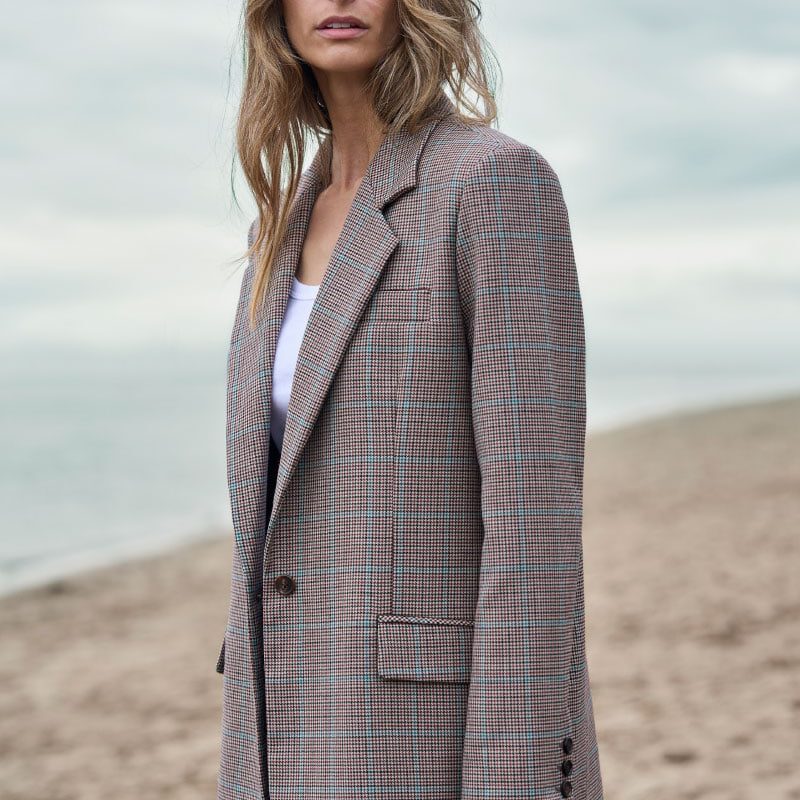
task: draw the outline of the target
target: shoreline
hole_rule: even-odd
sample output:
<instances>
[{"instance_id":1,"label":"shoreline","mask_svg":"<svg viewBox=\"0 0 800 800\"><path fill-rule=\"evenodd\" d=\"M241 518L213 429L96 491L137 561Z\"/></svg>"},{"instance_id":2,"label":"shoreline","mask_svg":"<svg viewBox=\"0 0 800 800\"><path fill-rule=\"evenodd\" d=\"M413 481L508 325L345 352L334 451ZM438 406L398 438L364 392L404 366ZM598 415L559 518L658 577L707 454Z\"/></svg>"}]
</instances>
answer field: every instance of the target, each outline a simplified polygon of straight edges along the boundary
<instances>
[{"instance_id":1,"label":"shoreline","mask_svg":"<svg viewBox=\"0 0 800 800\"><path fill-rule=\"evenodd\" d=\"M111 570L125 564L166 555L193 545L230 536L232 532L219 525L209 525L191 529L170 537L148 537L144 539L126 540L101 548L87 549L75 554L55 559L39 560L32 556L26 559L35 565L31 569L19 572L13 579L0 584L0 602L21 592L30 591L69 579L79 579L84 575L107 569Z\"/></svg>"},{"instance_id":2,"label":"shoreline","mask_svg":"<svg viewBox=\"0 0 800 800\"><path fill-rule=\"evenodd\" d=\"M112 569L125 564L170 554L205 542L225 539L234 535L231 528L217 524L206 524L181 531L177 535L153 536L131 540L124 540L106 547L89 549L55 559L39 560L34 556L23 558L36 565L5 582L0 579L0 602L21 592L31 591L63 580L74 579L104 569ZM651 424L669 425L696 416L792 401L800 397L800 393L787 392L781 394L735 400L722 404L709 403L690 407L680 407L665 411L651 410L631 417L624 422L613 421L595 425L586 433L587 455L590 442L597 438L633 431Z\"/></svg>"}]
</instances>

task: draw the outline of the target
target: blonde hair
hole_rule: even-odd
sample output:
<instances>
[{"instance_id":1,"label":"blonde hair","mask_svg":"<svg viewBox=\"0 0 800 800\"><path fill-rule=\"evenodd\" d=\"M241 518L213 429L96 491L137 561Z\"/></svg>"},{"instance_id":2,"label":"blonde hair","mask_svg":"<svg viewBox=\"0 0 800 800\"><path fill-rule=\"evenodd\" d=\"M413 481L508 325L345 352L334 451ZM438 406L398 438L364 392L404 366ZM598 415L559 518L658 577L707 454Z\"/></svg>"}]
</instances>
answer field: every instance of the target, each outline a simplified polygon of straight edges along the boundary
<instances>
[{"instance_id":1,"label":"blonde hair","mask_svg":"<svg viewBox=\"0 0 800 800\"><path fill-rule=\"evenodd\" d=\"M257 252L250 299L249 322L254 327L259 306L263 303L272 265L286 231L288 216L303 168L307 139L313 135L319 147L330 147L331 125L312 70L298 55L288 39L279 0L245 0L243 23L244 84L237 118L236 151L245 177L258 205L257 235L243 257L247 259ZM388 131L405 126L412 131L427 121L430 110L449 85L456 108L465 107L469 112L456 111L462 121L491 124L498 116L492 88L496 72L488 67L487 53L494 60L494 53L478 27L482 12L477 0L396 0L400 34L395 44L375 66L366 87L374 110ZM324 186L330 181L328 152L322 160ZM281 188L285 161L288 168L286 189ZM474 104L465 97L469 89L477 96Z\"/></svg>"}]
</instances>

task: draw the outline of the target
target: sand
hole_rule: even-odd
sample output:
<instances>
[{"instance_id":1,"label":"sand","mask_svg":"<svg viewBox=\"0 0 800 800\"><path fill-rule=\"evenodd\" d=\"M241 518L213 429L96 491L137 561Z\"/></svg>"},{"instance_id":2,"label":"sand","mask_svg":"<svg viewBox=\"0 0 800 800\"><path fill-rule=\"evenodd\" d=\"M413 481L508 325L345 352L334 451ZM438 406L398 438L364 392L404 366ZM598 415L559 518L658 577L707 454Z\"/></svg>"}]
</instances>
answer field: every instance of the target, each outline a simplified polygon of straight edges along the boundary
<instances>
[{"instance_id":1,"label":"sand","mask_svg":"<svg viewBox=\"0 0 800 800\"><path fill-rule=\"evenodd\" d=\"M584 527L588 652L606 800L678 800L701 798L727 800L800 799L800 397L671 416L588 437ZM222 678L214 669L226 617L232 538L226 531L218 539L185 547L169 554L93 571L0 599L0 799L5 800L177 800L214 797L219 744Z\"/></svg>"}]
</instances>

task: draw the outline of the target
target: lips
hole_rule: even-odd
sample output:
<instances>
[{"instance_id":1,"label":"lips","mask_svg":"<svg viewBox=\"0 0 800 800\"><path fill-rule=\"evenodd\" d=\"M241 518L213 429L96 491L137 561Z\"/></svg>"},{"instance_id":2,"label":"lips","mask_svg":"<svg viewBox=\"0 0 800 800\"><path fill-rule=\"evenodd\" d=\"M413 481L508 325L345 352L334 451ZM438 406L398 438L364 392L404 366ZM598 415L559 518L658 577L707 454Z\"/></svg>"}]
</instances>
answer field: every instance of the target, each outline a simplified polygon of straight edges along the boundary
<instances>
[{"instance_id":1,"label":"lips","mask_svg":"<svg viewBox=\"0 0 800 800\"><path fill-rule=\"evenodd\" d=\"M350 16L332 16L325 19L318 25L318 29L335 29L366 28L366 25L360 19Z\"/></svg>"}]
</instances>

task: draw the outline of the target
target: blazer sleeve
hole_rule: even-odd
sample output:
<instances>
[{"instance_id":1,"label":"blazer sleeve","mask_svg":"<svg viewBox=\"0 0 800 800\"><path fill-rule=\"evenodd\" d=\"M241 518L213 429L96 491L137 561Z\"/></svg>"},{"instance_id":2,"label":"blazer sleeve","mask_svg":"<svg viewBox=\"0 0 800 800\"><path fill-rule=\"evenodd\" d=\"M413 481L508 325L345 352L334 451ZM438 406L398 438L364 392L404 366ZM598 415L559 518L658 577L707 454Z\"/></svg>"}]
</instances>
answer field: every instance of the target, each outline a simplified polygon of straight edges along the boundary
<instances>
[{"instance_id":1,"label":"blazer sleeve","mask_svg":"<svg viewBox=\"0 0 800 800\"><path fill-rule=\"evenodd\" d=\"M582 575L582 494L585 417L585 357L583 317L567 212L558 178L546 160L530 146L514 142L482 156L463 181L457 221L457 278L471 361L471 406L475 447L480 470L483 535L463 751L462 798L560 799L561 766L574 718L569 714L570 673L576 594ZM577 763L572 780L575 796L583 796L575 784L583 771Z\"/></svg>"}]
</instances>

